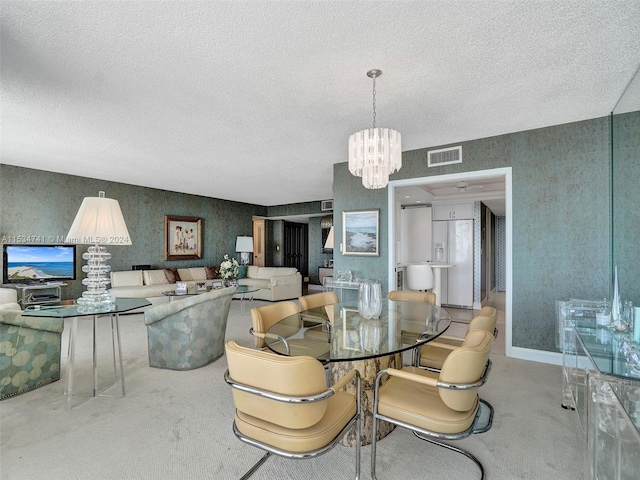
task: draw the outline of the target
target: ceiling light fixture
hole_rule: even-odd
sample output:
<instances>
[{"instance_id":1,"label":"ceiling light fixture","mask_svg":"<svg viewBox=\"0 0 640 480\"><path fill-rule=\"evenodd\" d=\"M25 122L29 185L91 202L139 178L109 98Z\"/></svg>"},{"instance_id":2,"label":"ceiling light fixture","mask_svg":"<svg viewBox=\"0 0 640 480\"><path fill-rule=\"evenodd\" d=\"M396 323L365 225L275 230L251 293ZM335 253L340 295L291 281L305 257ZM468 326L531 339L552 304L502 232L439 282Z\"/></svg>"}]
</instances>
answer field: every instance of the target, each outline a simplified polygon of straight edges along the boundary
<instances>
[{"instance_id":1,"label":"ceiling light fixture","mask_svg":"<svg viewBox=\"0 0 640 480\"><path fill-rule=\"evenodd\" d=\"M381 70L375 69L367 72L367 76L373 79L373 128L368 129L357 132L350 136L348 160L349 171L355 176L362 177L362 182L365 188L372 189L386 188L389 179L389 175L399 170L402 166L401 153L401 134L396 130L385 128L376 128L376 78L382 74Z\"/></svg>"}]
</instances>

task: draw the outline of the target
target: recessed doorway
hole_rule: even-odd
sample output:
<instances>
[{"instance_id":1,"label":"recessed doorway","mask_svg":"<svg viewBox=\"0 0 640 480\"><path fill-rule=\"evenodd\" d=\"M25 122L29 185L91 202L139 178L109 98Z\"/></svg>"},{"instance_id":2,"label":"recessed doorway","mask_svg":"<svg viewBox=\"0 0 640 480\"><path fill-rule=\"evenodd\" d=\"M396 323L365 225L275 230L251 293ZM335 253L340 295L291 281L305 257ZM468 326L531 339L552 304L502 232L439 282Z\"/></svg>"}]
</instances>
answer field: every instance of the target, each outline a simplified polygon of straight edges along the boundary
<instances>
[{"instance_id":1,"label":"recessed doorway","mask_svg":"<svg viewBox=\"0 0 640 480\"><path fill-rule=\"evenodd\" d=\"M504 217L504 322L504 341L506 355L511 356L512 340L511 308L512 302L512 267L511 263L512 253L512 194L511 167L427 177L390 181L388 192L389 223L388 248L389 255L388 276L389 290L396 286L396 270L399 248L400 213L403 205L416 204L441 204L448 201L456 203L463 201L482 201L495 215Z\"/></svg>"}]
</instances>

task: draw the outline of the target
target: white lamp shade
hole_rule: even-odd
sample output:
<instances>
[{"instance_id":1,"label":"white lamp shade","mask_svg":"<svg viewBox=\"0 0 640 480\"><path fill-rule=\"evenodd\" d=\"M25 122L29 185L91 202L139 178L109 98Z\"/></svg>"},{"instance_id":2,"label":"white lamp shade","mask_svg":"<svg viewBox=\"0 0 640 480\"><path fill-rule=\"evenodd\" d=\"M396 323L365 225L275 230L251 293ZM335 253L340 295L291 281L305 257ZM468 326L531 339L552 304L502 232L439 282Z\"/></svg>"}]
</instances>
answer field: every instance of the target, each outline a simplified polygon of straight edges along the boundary
<instances>
[{"instance_id":1,"label":"white lamp shade","mask_svg":"<svg viewBox=\"0 0 640 480\"><path fill-rule=\"evenodd\" d=\"M66 241L71 243L82 244L121 245L132 245L131 240L118 200L101 197L85 197L82 203L67 236Z\"/></svg>"},{"instance_id":2,"label":"white lamp shade","mask_svg":"<svg viewBox=\"0 0 640 480\"><path fill-rule=\"evenodd\" d=\"M328 249L333 249L334 247L334 227L332 226L327 237L324 247Z\"/></svg>"},{"instance_id":3,"label":"white lamp shade","mask_svg":"<svg viewBox=\"0 0 640 480\"><path fill-rule=\"evenodd\" d=\"M236 249L235 247L236 252L244 253L249 252L253 252L253 238L248 236L238 236L236 242Z\"/></svg>"}]
</instances>

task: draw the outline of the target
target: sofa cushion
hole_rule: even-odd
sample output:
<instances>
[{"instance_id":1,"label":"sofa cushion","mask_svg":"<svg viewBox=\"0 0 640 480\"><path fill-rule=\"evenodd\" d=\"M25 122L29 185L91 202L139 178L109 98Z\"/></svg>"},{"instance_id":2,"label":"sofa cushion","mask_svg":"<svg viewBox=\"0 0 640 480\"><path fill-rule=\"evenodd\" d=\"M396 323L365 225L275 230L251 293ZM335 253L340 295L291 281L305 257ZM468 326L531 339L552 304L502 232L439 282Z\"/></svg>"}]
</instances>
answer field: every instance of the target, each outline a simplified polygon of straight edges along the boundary
<instances>
[{"instance_id":1,"label":"sofa cushion","mask_svg":"<svg viewBox=\"0 0 640 480\"><path fill-rule=\"evenodd\" d=\"M178 268L177 270L180 277L181 281L190 281L194 280L191 275L190 269L188 268Z\"/></svg>"},{"instance_id":2,"label":"sofa cushion","mask_svg":"<svg viewBox=\"0 0 640 480\"><path fill-rule=\"evenodd\" d=\"M149 285L168 284L167 278L166 278L163 270L143 270L144 285Z\"/></svg>"},{"instance_id":3,"label":"sofa cushion","mask_svg":"<svg viewBox=\"0 0 640 480\"><path fill-rule=\"evenodd\" d=\"M125 271L111 272L111 287L132 286L143 285L143 271L139 270L134 271Z\"/></svg>"},{"instance_id":4,"label":"sofa cushion","mask_svg":"<svg viewBox=\"0 0 640 480\"><path fill-rule=\"evenodd\" d=\"M205 266L204 268L205 270L207 280L208 279L218 279L219 277L219 266Z\"/></svg>"},{"instance_id":5,"label":"sofa cushion","mask_svg":"<svg viewBox=\"0 0 640 480\"><path fill-rule=\"evenodd\" d=\"M267 267L249 266L247 275L249 278L253 278L268 279L275 276L279 276L294 275L298 272L296 268L292 267Z\"/></svg>"},{"instance_id":6,"label":"sofa cushion","mask_svg":"<svg viewBox=\"0 0 640 480\"><path fill-rule=\"evenodd\" d=\"M194 280L205 280L207 279L207 275L204 267L191 267L188 269L191 275L193 281Z\"/></svg>"},{"instance_id":7,"label":"sofa cushion","mask_svg":"<svg viewBox=\"0 0 640 480\"><path fill-rule=\"evenodd\" d=\"M168 283L176 283L176 281L181 281L181 278L178 272L176 267L170 267L172 268L167 268L163 269L163 272Z\"/></svg>"},{"instance_id":8,"label":"sofa cushion","mask_svg":"<svg viewBox=\"0 0 640 480\"><path fill-rule=\"evenodd\" d=\"M244 265L241 266L238 266L238 274L237 278L240 279L247 278L248 266Z\"/></svg>"}]
</instances>

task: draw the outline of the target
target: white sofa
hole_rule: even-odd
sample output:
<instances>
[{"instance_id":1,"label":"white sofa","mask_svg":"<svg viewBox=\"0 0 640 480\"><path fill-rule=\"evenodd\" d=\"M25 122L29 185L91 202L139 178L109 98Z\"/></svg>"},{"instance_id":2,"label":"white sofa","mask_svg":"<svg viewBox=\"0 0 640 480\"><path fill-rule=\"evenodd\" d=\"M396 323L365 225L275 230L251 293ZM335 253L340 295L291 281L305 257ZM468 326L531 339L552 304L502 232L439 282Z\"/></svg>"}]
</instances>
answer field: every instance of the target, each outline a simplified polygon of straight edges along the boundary
<instances>
[{"instance_id":1,"label":"white sofa","mask_svg":"<svg viewBox=\"0 0 640 480\"><path fill-rule=\"evenodd\" d=\"M247 277L238 280L239 285L245 285L260 288L253 294L253 298L262 300L277 301L296 298L302 294L302 275L293 267L265 267L249 266L247 270ZM163 269L147 270L121 271L111 272L111 295L124 298L146 298L154 305L168 302L171 298L162 293L175 290L175 284L169 283ZM195 282L204 282L209 286L218 279L208 279L204 267L177 268L180 281L187 282L187 288L189 293L195 292Z\"/></svg>"}]
</instances>

